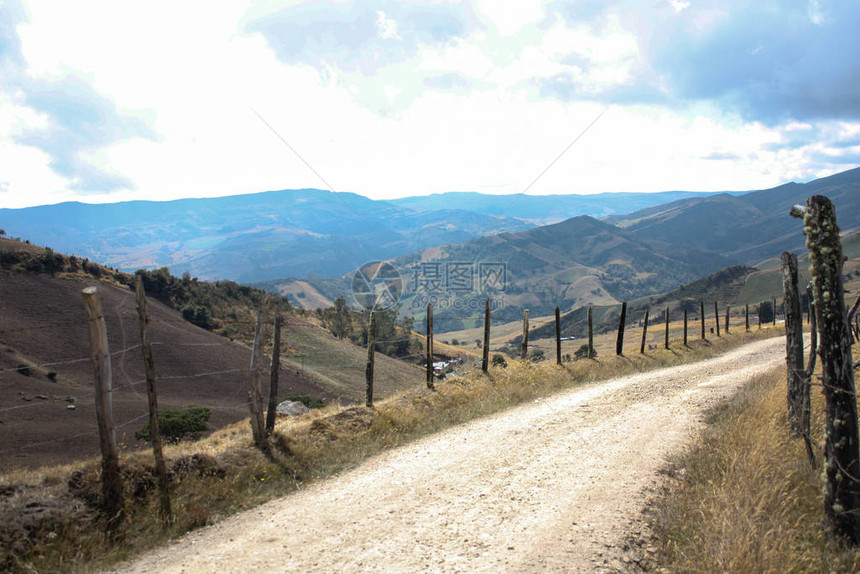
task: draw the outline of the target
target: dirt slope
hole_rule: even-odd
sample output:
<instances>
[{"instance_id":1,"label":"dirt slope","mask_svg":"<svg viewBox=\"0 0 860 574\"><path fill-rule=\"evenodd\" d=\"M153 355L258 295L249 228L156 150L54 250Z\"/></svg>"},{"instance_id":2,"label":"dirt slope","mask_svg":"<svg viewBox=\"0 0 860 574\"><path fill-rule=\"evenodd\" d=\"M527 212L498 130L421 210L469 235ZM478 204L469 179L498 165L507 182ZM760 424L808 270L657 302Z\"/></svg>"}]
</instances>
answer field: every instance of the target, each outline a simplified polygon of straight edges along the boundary
<instances>
[{"instance_id":1,"label":"dirt slope","mask_svg":"<svg viewBox=\"0 0 860 574\"><path fill-rule=\"evenodd\" d=\"M428 572L594 572L622 567L624 537L642 509L646 491L658 481L658 471L668 455L678 451L694 437L704 409L733 392L750 377L783 364L784 341L778 338L753 343L716 359L595 384L447 431L375 458L360 467L285 498L194 533L123 568L121 572L358 572L363 571Z\"/></svg>"},{"instance_id":2,"label":"dirt slope","mask_svg":"<svg viewBox=\"0 0 860 574\"><path fill-rule=\"evenodd\" d=\"M63 463L99 454L93 391L93 375L88 334L81 290L90 284L98 287L105 315L114 372L114 412L119 441L132 448L136 443L133 435L145 422L147 403L135 294L128 289L99 282L52 278L44 275L0 273L0 472L14 468ZM215 428L246 418L250 349L183 321L176 311L150 298L151 336L159 384L159 407L174 407L195 404L212 408L211 426ZM290 371L283 370L279 389L328 396L322 391ZM30 366L30 377L18 372L18 365ZM50 371L57 373L54 381L47 377Z\"/></svg>"}]
</instances>

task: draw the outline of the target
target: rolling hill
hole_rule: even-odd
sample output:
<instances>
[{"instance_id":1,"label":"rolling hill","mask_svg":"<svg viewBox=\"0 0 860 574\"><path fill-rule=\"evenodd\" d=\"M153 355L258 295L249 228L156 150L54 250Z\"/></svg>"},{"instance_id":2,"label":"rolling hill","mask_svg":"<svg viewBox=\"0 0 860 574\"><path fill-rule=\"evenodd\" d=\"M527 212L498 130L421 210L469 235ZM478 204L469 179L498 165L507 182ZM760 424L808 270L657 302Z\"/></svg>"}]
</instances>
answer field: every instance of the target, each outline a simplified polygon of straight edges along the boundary
<instances>
[{"instance_id":1,"label":"rolling hill","mask_svg":"<svg viewBox=\"0 0 860 574\"><path fill-rule=\"evenodd\" d=\"M89 340L81 293L84 286L97 285L105 312L114 377L114 412L120 441L131 449L137 444L133 434L144 424L147 406L134 291L127 286L129 276L79 260L71 272L70 259L36 246L0 238L0 429L5 437L0 448L0 470L63 463L98 453ZM156 298L148 296L154 359L157 370L160 408L202 405L211 409L210 426L215 429L248 417L247 399L251 350L246 343L201 328L184 319L182 313ZM366 350L333 336L314 321L314 315L298 311L288 313L283 331L279 390L283 394L300 393L319 398L350 403L363 400ZM383 397L423 383L423 372L411 365L377 353L375 373L375 395ZM241 310L238 299L233 313L239 325L221 324L224 333L249 333L253 328L253 316ZM49 269L37 266L48 260L60 262ZM252 291L246 287L239 288L245 295ZM90 274L96 268L101 280Z\"/></svg>"},{"instance_id":2,"label":"rolling hill","mask_svg":"<svg viewBox=\"0 0 860 574\"><path fill-rule=\"evenodd\" d=\"M841 230L847 233L860 229L860 167L803 184L789 183L772 189L750 192L740 195L721 194L702 198L685 199L620 216L611 216L607 221L640 237L673 243L681 243L705 252L718 254L734 262L752 265L769 258L776 257L783 251L800 251L804 245L804 237L799 232L798 222L787 215L791 205L805 203L806 198L813 195L825 195L834 202Z\"/></svg>"},{"instance_id":3,"label":"rolling hill","mask_svg":"<svg viewBox=\"0 0 860 574\"><path fill-rule=\"evenodd\" d=\"M490 195L474 192L448 192L422 196L415 196L389 200L394 205L422 211L431 211L443 209L457 209L486 215L515 217L538 225L546 225L555 223L580 215L586 215L599 218L615 214L622 214L686 198L708 196L719 192L703 192L671 191L654 193L603 193L588 195L567 194L563 195L526 195L521 193L506 195Z\"/></svg>"},{"instance_id":4,"label":"rolling hill","mask_svg":"<svg viewBox=\"0 0 860 574\"><path fill-rule=\"evenodd\" d=\"M246 283L287 276L340 275L370 260L384 259L436 245L458 242L493 233L524 230L534 225L515 219L449 209L422 212L353 194L304 189L276 191L228 197L157 202L139 201L97 205L69 203L20 209L0 209L0 226L10 236L26 237L33 242L127 271L145 268L168 266L176 273L188 272L203 279L229 279Z\"/></svg>"}]
</instances>

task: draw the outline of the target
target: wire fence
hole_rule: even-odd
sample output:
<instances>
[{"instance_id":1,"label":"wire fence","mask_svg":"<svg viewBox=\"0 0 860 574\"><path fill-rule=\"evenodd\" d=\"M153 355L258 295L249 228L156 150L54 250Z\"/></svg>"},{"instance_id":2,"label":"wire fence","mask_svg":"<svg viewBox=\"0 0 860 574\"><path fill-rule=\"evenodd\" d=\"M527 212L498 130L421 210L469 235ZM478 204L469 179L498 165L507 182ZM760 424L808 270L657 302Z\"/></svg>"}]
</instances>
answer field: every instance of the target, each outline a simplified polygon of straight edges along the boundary
<instances>
[{"instance_id":1,"label":"wire fence","mask_svg":"<svg viewBox=\"0 0 860 574\"><path fill-rule=\"evenodd\" d=\"M22 354L6 360L7 365L0 367L0 384L20 382L11 378L29 375L44 382L45 375L54 384L57 371L72 370L75 384L59 387L72 396L58 396L46 391L27 394L19 392L18 400L24 404L11 404L8 396L0 408L0 421L3 417L22 415L51 403L67 403L76 407L96 398L91 383L92 374L84 369L93 360L88 352L76 357L51 357L51 353L61 353L63 348L50 351L40 350L36 360L25 359ZM114 362L114 379L111 391L114 398L121 396L125 399L123 412L146 410L146 397L140 397L140 387L147 381L143 374L143 362L139 338L138 317L126 308L106 309L105 318L114 325L110 337L122 347L109 353ZM241 381L250 381L252 373L249 363L228 367L181 372L175 360L171 369L158 371L156 383L219 381L230 389L218 400L202 398L193 402L217 412L234 412L233 420L239 420L248 414L247 392L249 387ZM350 353L343 353L340 360L333 360L327 352L304 349L283 354L282 371L295 369L311 387L319 376L336 377L338 372L349 374L354 378L366 370L365 357L359 353L350 360L342 360ZM36 330L52 335L69 334L69 330L77 328L74 336L83 339L79 347L88 347L87 319L37 323L15 328L0 329L0 342L13 350L18 337ZM93 429L0 449L0 456L89 437L95 453L97 437ZM156 340L151 343L155 349L215 350L229 347L236 350L237 342L226 337L219 341L182 341ZM376 346L421 344L427 334L418 332L410 336L376 340ZM412 369L422 365L426 358L426 350L391 358ZM150 325L188 325L193 323L183 318L150 318ZM148 412L118 422L116 429L125 429L145 418ZM238 321L230 325L255 326L255 321ZM662 319L655 317L650 322L652 327L658 327ZM44 423L35 419L31 423L37 431ZM654 328L652 337L655 341L663 336ZM479 362L479 357L467 358L465 362ZM415 376L415 386L421 385L421 377ZM466 317L466 321L478 321L479 317ZM367 350L367 342L355 346ZM540 327L554 321L550 320L533 327ZM200 336L215 337L210 331ZM79 426L82 421L69 421ZM250 354L250 348L245 345L244 350ZM226 425L223 415L219 421ZM710 323L714 317L705 317ZM639 320L630 319L631 325ZM305 362L310 370L306 373ZM457 319L462 325L463 317Z\"/></svg>"},{"instance_id":2,"label":"wire fence","mask_svg":"<svg viewBox=\"0 0 860 574\"><path fill-rule=\"evenodd\" d=\"M0 455L7 457L15 453L87 439L92 455L97 453L98 439L93 420L52 421L46 426L43 417L47 405L58 403L77 410L80 405L90 410L96 395L92 385L92 373L87 369L93 359L88 351L78 356L51 357L67 350L58 345L50 350L41 349L31 357L22 349L7 357L6 365L0 366L0 388L21 388L21 381L30 381L29 392L19 392L17 397L6 396L5 405L0 401L0 421L11 416L32 427L34 440L13 446L0 447ZM221 342L203 341L198 342L155 340L151 344L156 353L157 383L162 404L170 401L169 385L173 383L221 380L221 385L232 387L226 396L219 400L194 400L195 404L223 413L235 413L230 419L240 420L248 415L247 391L252 372L249 363L229 368L196 371L184 373L159 368L158 349L216 350L220 348L236 349L237 341L226 337ZM104 318L115 326L108 332L113 343L123 343L120 349L109 352L113 365L113 383L110 391L114 399L123 396L123 413L134 409L146 411L139 415L117 422L115 430L126 429L148 417L146 397L139 397L140 387L148 381L143 375L142 343L131 341L139 336L137 315L106 308ZM16 350L22 337L33 340L32 332L40 332L41 339L51 339L62 334L80 339L80 348L89 346L85 319L33 323L20 327L0 329L0 345ZM366 366L364 356L351 361L332 361L324 352L315 357L313 350L305 350L283 355L282 372L305 361L314 363L312 369L328 377L338 371L364 375ZM64 424L68 428L83 425L91 428L81 432L73 432L39 441L40 429L49 427L53 433ZM194 323L183 319L150 318L149 325L172 324L187 326ZM392 345L415 342L420 337L413 336L376 341L380 345ZM411 366L410 361L423 358L422 352L391 359ZM40 410L40 418L21 421L27 411ZM236 321L230 326L255 327L255 321ZM308 371L308 386L313 385L314 375ZM218 335L208 332L201 336L213 337ZM58 384L57 371L61 380L58 388L50 388ZM250 346L244 346L247 352L250 359ZM13 399L23 404L9 404ZM367 349L366 343L356 347ZM305 375L303 365L299 374ZM289 344L285 340L282 349Z\"/></svg>"}]
</instances>

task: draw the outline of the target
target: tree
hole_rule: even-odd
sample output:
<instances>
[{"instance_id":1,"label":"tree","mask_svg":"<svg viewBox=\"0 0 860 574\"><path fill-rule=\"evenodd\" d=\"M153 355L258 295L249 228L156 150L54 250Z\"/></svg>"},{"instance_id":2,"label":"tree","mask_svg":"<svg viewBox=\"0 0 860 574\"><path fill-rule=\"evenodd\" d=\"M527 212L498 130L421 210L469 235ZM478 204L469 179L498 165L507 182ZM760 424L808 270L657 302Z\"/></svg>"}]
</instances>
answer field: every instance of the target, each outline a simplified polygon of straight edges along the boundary
<instances>
[{"instance_id":1,"label":"tree","mask_svg":"<svg viewBox=\"0 0 860 574\"><path fill-rule=\"evenodd\" d=\"M334 313L330 330L334 336L340 339L344 339L348 334L351 328L351 318L350 311L347 305L345 298L340 297L335 300Z\"/></svg>"},{"instance_id":2,"label":"tree","mask_svg":"<svg viewBox=\"0 0 860 574\"><path fill-rule=\"evenodd\" d=\"M589 347L587 344L583 344L574 354L574 359L578 360L580 359L589 358ZM597 354L597 350L593 350L591 358L596 358Z\"/></svg>"},{"instance_id":3,"label":"tree","mask_svg":"<svg viewBox=\"0 0 860 574\"><path fill-rule=\"evenodd\" d=\"M6 231L4 229L0 229L0 237L5 237L6 235Z\"/></svg>"}]
</instances>

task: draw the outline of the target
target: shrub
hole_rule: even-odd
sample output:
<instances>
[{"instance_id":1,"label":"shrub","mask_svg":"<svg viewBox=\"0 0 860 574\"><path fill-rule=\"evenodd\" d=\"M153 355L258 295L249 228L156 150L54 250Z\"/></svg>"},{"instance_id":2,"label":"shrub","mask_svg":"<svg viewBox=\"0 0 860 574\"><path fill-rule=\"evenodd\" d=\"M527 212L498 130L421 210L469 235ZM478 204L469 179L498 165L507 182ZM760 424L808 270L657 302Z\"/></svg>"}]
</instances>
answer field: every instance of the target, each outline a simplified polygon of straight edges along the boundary
<instances>
[{"instance_id":1,"label":"shrub","mask_svg":"<svg viewBox=\"0 0 860 574\"><path fill-rule=\"evenodd\" d=\"M323 408L326 404L323 399L313 398L306 394L297 392L289 392L284 397L283 401L297 401L302 403L310 409Z\"/></svg>"},{"instance_id":2,"label":"shrub","mask_svg":"<svg viewBox=\"0 0 860 574\"><path fill-rule=\"evenodd\" d=\"M16 367L16 370L19 374L30 377L31 373L30 368L28 365L22 364L18 364Z\"/></svg>"},{"instance_id":3,"label":"shrub","mask_svg":"<svg viewBox=\"0 0 860 574\"><path fill-rule=\"evenodd\" d=\"M536 349L531 352L530 357L531 362L537 362L541 361L545 359L545 352L540 349Z\"/></svg>"},{"instance_id":4,"label":"shrub","mask_svg":"<svg viewBox=\"0 0 860 574\"><path fill-rule=\"evenodd\" d=\"M158 413L158 425L161 436L170 442L179 443L185 436L190 435L195 439L199 433L208 430L207 423L211 415L211 409L204 407L192 405L184 408L166 409L160 409ZM148 421L142 428L135 433L135 438L139 440L150 441L150 429Z\"/></svg>"},{"instance_id":5,"label":"shrub","mask_svg":"<svg viewBox=\"0 0 860 574\"><path fill-rule=\"evenodd\" d=\"M503 355L497 353L492 356L492 365L496 367L507 368L507 363Z\"/></svg>"},{"instance_id":6,"label":"shrub","mask_svg":"<svg viewBox=\"0 0 860 574\"><path fill-rule=\"evenodd\" d=\"M574 354L574 359L577 360L581 359L588 358L588 344L583 344ZM591 358L597 358L597 349L593 350Z\"/></svg>"}]
</instances>

